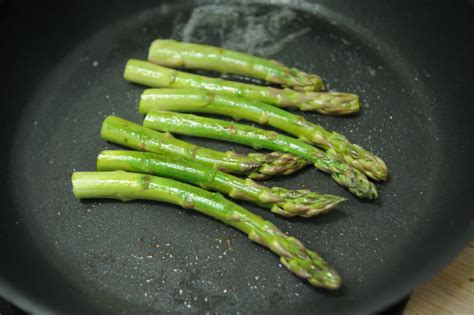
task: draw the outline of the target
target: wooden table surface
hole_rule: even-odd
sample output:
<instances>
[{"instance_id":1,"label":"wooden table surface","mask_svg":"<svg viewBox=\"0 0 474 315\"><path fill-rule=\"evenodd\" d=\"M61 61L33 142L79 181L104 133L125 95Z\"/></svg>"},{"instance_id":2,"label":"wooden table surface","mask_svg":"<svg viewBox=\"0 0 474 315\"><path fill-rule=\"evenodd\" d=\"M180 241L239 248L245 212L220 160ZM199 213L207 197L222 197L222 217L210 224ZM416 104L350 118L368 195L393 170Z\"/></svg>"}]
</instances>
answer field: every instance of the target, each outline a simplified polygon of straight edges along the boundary
<instances>
[{"instance_id":1,"label":"wooden table surface","mask_svg":"<svg viewBox=\"0 0 474 315\"><path fill-rule=\"evenodd\" d=\"M404 311L403 315L415 315L460 314L474 314L474 242L473 242L460 254L442 271L430 281L415 290Z\"/></svg>"}]
</instances>

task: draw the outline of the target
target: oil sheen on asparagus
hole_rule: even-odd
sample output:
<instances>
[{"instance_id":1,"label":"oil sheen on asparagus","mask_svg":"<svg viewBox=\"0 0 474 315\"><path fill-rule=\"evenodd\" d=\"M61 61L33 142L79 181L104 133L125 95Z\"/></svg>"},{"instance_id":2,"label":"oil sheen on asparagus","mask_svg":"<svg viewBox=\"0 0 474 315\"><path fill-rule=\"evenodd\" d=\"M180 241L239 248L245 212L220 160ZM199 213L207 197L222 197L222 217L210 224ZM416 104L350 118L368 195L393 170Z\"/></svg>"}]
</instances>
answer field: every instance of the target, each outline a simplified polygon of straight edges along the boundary
<instances>
[{"instance_id":1,"label":"oil sheen on asparagus","mask_svg":"<svg viewBox=\"0 0 474 315\"><path fill-rule=\"evenodd\" d=\"M148 56L148 61L164 66L174 68L198 69L216 71L222 73L231 73L255 78L282 85L296 90L311 91L320 91L323 87L323 83L320 77L314 74L309 74L294 68L290 68L274 60L270 60L241 52L207 45L175 41L170 39L157 39L150 45Z\"/></svg>"},{"instance_id":2,"label":"oil sheen on asparagus","mask_svg":"<svg viewBox=\"0 0 474 315\"><path fill-rule=\"evenodd\" d=\"M358 197L363 198L373 199L377 198L377 190L375 186L363 173L340 161L329 156L324 152L300 140L276 133L276 132L265 130L250 126L222 120L203 117L194 115L163 111L152 111L147 114L144 121L144 126L152 129L186 135L228 141L247 145L257 149L277 150L293 154L301 157L313 163L315 167L324 172L331 174L333 179L339 184L347 188Z\"/></svg>"},{"instance_id":3,"label":"oil sheen on asparagus","mask_svg":"<svg viewBox=\"0 0 474 315\"><path fill-rule=\"evenodd\" d=\"M139 107L140 112L144 114L153 110L161 110L183 112L208 113L229 116L235 119L243 119L262 124L266 124L291 134L306 142L314 144L326 151L330 155L360 170L370 177L376 180L385 180L388 175L388 169L385 163L378 157L359 146L351 143L348 139L339 133L326 130L321 126L310 122L300 116L262 102L245 98L217 93L213 93L195 89L148 89L141 95Z\"/></svg>"},{"instance_id":4,"label":"oil sheen on asparagus","mask_svg":"<svg viewBox=\"0 0 474 315\"><path fill-rule=\"evenodd\" d=\"M219 220L239 230L248 235L249 239L269 249L280 257L280 262L294 274L306 280L313 286L336 290L341 284L341 279L335 270L320 256L316 252L309 250L296 238L286 235L273 224L232 202L224 198L221 194L209 192L203 189L171 179L144 174L132 173L121 171L113 171L111 172L75 172L72 176L73 191L76 198L80 199L87 198L109 198L125 201L137 199L155 200L175 204L187 209L191 209Z\"/></svg>"},{"instance_id":5,"label":"oil sheen on asparagus","mask_svg":"<svg viewBox=\"0 0 474 315\"><path fill-rule=\"evenodd\" d=\"M360 110L359 98L357 95L349 93L325 92L301 92L288 89L280 89L269 87L249 84L192 74L164 67L145 61L130 59L126 65L124 73L124 78L129 81L151 87L186 88L196 88L213 92L219 92L231 95L241 96L262 101L277 106L292 109L299 109L305 111L316 111L325 114L341 115L356 112Z\"/></svg>"}]
</instances>

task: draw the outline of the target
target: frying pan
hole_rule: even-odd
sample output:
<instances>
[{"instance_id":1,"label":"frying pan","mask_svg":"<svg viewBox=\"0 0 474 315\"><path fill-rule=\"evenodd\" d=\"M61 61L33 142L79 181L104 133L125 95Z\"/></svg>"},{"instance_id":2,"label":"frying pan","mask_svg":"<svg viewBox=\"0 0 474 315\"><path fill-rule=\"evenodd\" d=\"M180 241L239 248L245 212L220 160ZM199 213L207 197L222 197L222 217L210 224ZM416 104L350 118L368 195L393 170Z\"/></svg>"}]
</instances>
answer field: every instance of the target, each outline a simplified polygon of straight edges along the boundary
<instances>
[{"instance_id":1,"label":"frying pan","mask_svg":"<svg viewBox=\"0 0 474 315\"><path fill-rule=\"evenodd\" d=\"M167 1L15 1L2 2L0 11L1 53L1 143L0 294L25 310L35 313L214 313L271 313L364 314L375 312L403 297L447 263L473 235L473 104L474 13L467 1L273 1L213 2ZM99 139L100 124L106 115L114 114L140 123L136 102L143 88L122 80L123 66L128 58L145 58L148 43L158 37L214 44L271 57L323 76L331 89L360 93L364 104L361 114L341 119L305 113L304 117L347 135L350 139L382 156L392 170L389 183L379 185L380 199L374 203L354 199L324 175L309 168L293 176L273 179L267 184L335 193L349 197L349 201L332 213L317 218L285 220L244 202L247 208L267 218L323 255L343 275L344 288L332 293L314 289L279 266L275 256L252 243L240 233L212 219L159 202L76 201L71 193L70 174L76 170L94 170L96 153L105 148L116 148ZM215 149L248 152L246 148L216 141L183 138Z\"/></svg>"}]
</instances>

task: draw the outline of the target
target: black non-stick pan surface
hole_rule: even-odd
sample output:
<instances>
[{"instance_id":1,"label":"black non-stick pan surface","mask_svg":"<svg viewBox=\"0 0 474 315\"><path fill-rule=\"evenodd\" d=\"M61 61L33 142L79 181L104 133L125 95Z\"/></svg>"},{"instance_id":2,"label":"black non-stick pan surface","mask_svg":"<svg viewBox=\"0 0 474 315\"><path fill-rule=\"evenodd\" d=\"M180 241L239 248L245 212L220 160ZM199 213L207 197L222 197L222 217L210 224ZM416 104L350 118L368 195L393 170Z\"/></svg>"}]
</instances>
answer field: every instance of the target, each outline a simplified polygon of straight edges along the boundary
<instances>
[{"instance_id":1,"label":"black non-stick pan surface","mask_svg":"<svg viewBox=\"0 0 474 315\"><path fill-rule=\"evenodd\" d=\"M0 11L1 53L1 131L0 294L32 313L90 314L95 313L267 313L368 314L395 302L446 264L473 236L473 87L473 8L463 1L279 1L265 2L113 1L10 1L2 2ZM320 253L340 271L345 283L341 290L330 293L313 288L284 269L273 254L249 241L243 234L208 217L162 203L95 200L81 202L74 199L69 178L73 171L95 170L95 157L101 149L117 147L100 140L99 132L102 120L111 113L140 123L136 102L143 88L122 80L123 67L128 58L146 58L147 46L157 37L213 44L270 57L323 76L330 89L360 93L364 104L361 114L343 119L306 113L304 117L347 135L350 139L382 156L391 169L390 182L379 185L380 197L376 202L358 201L324 175L309 167L294 176L274 179L267 183L292 188L305 188L348 196L349 200L336 211L318 218L285 220L248 203L241 204L273 222ZM217 149L249 152L246 148L221 142L186 138L195 143Z\"/></svg>"}]
</instances>

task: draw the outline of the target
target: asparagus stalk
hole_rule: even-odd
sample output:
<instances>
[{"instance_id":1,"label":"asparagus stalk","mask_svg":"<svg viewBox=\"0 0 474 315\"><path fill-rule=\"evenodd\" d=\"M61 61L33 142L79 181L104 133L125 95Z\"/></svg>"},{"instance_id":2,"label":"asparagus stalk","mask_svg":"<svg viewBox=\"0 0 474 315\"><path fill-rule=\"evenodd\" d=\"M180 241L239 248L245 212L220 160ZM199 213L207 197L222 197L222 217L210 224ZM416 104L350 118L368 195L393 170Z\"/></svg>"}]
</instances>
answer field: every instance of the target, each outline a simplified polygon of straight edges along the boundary
<instances>
[{"instance_id":1,"label":"asparagus stalk","mask_svg":"<svg viewBox=\"0 0 474 315\"><path fill-rule=\"evenodd\" d=\"M193 159L224 172L245 175L254 179L264 179L276 175L289 175L306 166L307 162L303 159L292 155L279 152L274 152L266 154L252 153L245 155L241 155L231 151L223 152L205 148L174 138L171 134L154 131L116 116L109 116L103 121L101 132L101 137L105 140L119 144L136 150L153 152L165 155L172 155L183 158L189 159Z\"/></svg>"},{"instance_id":2,"label":"asparagus stalk","mask_svg":"<svg viewBox=\"0 0 474 315\"><path fill-rule=\"evenodd\" d=\"M252 77L285 86L296 90L313 91L320 91L323 87L323 83L320 77L316 75L306 73L295 68L290 68L279 62L262 58L241 52L206 45L180 42L173 40L162 40L158 39L153 41L149 49L148 56L149 61L163 66L175 68L198 69L216 71L222 73L230 73Z\"/></svg>"},{"instance_id":3,"label":"asparagus stalk","mask_svg":"<svg viewBox=\"0 0 474 315\"><path fill-rule=\"evenodd\" d=\"M310 217L327 212L346 199L338 196L320 194L306 190L291 190L279 187L270 188L256 183L249 178L244 179L218 171L203 164L173 157L146 152L110 150L101 152L97 159L97 171L108 171L119 170L149 174L167 177L199 186L206 189L216 191L228 195L233 198L249 201L270 209L274 213L287 217L301 216Z\"/></svg>"},{"instance_id":4,"label":"asparagus stalk","mask_svg":"<svg viewBox=\"0 0 474 315\"><path fill-rule=\"evenodd\" d=\"M360 109L359 98L357 95L348 93L324 92L300 92L289 89L279 89L275 88L242 83L192 74L163 67L149 62L132 59L130 59L125 67L124 78L129 81L151 87L188 88L196 88L213 92L219 92L227 94L241 96L262 101L276 106L291 109L299 109L305 111L316 111L325 114L341 115L356 112Z\"/></svg>"},{"instance_id":5,"label":"asparagus stalk","mask_svg":"<svg viewBox=\"0 0 474 315\"><path fill-rule=\"evenodd\" d=\"M336 132L329 132L321 126L310 122L299 116L259 101L217 93L211 93L195 89L148 89L141 95L139 109L141 113L145 114L150 111L157 110L218 114L232 117L236 119L244 119L261 124L266 124L291 134L306 142L314 144L323 149L330 155L360 170L370 177L376 180L385 180L389 174L386 164L378 157L359 146L351 143L347 138Z\"/></svg>"},{"instance_id":6,"label":"asparagus stalk","mask_svg":"<svg viewBox=\"0 0 474 315\"><path fill-rule=\"evenodd\" d=\"M276 132L265 130L250 126L232 122L186 114L162 111L152 111L147 114L144 121L144 126L157 130L199 137L216 139L238 143L251 146L257 149L262 148L272 150L278 150L299 156L311 162L320 170L331 174L333 179L339 184L346 187L353 193L361 198L373 199L377 198L377 191L373 183L370 182L365 175L356 169L331 157L324 152L300 140L276 133Z\"/></svg>"},{"instance_id":7,"label":"asparagus stalk","mask_svg":"<svg viewBox=\"0 0 474 315\"><path fill-rule=\"evenodd\" d=\"M201 213L215 218L239 230L248 235L249 239L266 247L279 256L282 264L296 275L305 279L314 286L337 290L341 284L341 279L335 270L316 253L305 248L301 242L295 238L286 235L282 232L272 223L262 218L226 199L218 193L212 193L197 187L170 179L143 174L131 173L120 171L112 172L75 172L72 176L73 191L76 198L80 199L87 198L109 198L125 201L137 199L155 200L175 204L187 209L193 209Z\"/></svg>"}]
</instances>

